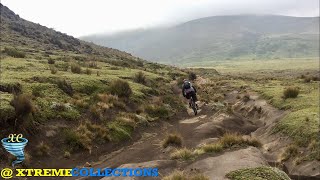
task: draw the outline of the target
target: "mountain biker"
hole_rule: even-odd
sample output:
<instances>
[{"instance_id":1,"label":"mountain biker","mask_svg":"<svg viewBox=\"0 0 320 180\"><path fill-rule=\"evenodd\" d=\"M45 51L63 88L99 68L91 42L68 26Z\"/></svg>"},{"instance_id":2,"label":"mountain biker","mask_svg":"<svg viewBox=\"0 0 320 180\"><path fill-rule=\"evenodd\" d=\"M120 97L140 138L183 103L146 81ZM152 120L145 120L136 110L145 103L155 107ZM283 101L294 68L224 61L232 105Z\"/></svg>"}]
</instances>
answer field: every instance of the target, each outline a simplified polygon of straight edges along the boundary
<instances>
[{"instance_id":1,"label":"mountain biker","mask_svg":"<svg viewBox=\"0 0 320 180\"><path fill-rule=\"evenodd\" d=\"M190 108L191 106L191 96L194 101L196 105L197 110L198 109L198 105L196 104L197 100L197 96L196 93L197 91L195 87L193 86L192 86L191 82L186 79L184 79L183 82L182 89L182 93L184 97L190 100L189 103Z\"/></svg>"}]
</instances>

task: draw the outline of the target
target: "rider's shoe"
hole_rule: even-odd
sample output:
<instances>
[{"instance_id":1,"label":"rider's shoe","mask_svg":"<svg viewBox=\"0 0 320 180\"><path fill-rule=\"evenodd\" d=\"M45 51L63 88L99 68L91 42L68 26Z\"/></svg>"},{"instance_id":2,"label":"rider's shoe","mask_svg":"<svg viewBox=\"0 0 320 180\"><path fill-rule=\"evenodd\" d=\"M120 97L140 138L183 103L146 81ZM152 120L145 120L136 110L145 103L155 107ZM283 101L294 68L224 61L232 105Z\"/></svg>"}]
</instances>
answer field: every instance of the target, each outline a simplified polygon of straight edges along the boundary
<instances>
[{"instance_id":1,"label":"rider's shoe","mask_svg":"<svg viewBox=\"0 0 320 180\"><path fill-rule=\"evenodd\" d=\"M191 108L191 103L189 101L189 108Z\"/></svg>"}]
</instances>

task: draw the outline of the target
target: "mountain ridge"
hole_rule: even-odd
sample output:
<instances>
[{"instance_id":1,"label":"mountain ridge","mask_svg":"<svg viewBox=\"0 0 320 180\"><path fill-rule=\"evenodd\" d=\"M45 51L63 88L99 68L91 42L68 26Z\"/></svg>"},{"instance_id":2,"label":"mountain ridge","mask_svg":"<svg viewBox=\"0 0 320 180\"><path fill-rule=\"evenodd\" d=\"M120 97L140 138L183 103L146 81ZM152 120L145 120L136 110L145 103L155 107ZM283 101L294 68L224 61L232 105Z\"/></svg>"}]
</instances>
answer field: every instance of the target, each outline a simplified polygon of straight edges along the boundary
<instances>
[{"instance_id":1,"label":"mountain ridge","mask_svg":"<svg viewBox=\"0 0 320 180\"><path fill-rule=\"evenodd\" d=\"M78 54L88 54L106 56L117 58L128 58L137 59L129 53L112 48L100 46L95 44L86 42L74 37L39 24L24 19L4 5L0 2L1 16L1 21L0 25L1 29L1 47L12 47L27 51L30 49L36 49L40 52L44 52L54 50L59 50L67 52L74 52Z\"/></svg>"},{"instance_id":2,"label":"mountain ridge","mask_svg":"<svg viewBox=\"0 0 320 180\"><path fill-rule=\"evenodd\" d=\"M143 58L150 60L172 64L183 64L192 62L248 58L252 59L257 58L273 59L278 58L311 57L318 56L318 51L319 28L317 25L319 21L319 17L298 17L271 15L241 15L235 16L232 15L228 16L219 16L207 17L190 21L168 28L162 28L147 30L141 30L122 33L111 35L98 35L82 37L81 39L99 44L100 45L105 45L126 51Z\"/></svg>"}]
</instances>

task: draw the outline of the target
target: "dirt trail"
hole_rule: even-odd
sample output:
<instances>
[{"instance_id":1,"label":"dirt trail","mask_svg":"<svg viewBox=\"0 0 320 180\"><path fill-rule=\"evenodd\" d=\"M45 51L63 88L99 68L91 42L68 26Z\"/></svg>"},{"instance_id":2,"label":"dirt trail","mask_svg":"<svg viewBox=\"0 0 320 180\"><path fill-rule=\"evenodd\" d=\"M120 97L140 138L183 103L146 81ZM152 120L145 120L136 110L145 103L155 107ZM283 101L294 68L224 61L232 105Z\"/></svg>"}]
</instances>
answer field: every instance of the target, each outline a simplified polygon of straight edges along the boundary
<instances>
[{"instance_id":1,"label":"dirt trail","mask_svg":"<svg viewBox=\"0 0 320 180\"><path fill-rule=\"evenodd\" d=\"M201 110L195 118L190 109L188 117L179 117L175 120L165 121L160 121L145 129L140 135L140 139L111 153L100 156L98 161L90 162L93 168L120 167L158 167L160 175L159 179L169 174L175 169L190 171L197 169L197 172L201 172L213 179L226 179L225 174L233 170L250 167L255 167L276 162L278 155L291 140L283 139L278 135L272 134L271 130L275 123L287 113L274 108L266 103L266 101L260 99L253 93L249 100L238 99L239 93L238 91L227 92L224 101L225 104L229 104L231 111L223 111L214 103L205 104L201 102L199 105ZM236 132L259 139L263 144L262 148L258 149L253 147L231 150L215 155L206 154L199 157L195 160L191 162L187 162L170 160L170 155L175 148L170 146L164 149L161 145L167 134L177 131L183 138L183 147L190 149L194 149L202 144L210 143L215 141L226 132ZM320 176L315 172L320 172L320 168L315 166L320 165L316 163L311 165L314 172L307 172L315 177L299 178L300 179L312 179ZM80 179L102 179L100 178L82 178ZM105 180L113 178L102 178Z\"/></svg>"}]
</instances>

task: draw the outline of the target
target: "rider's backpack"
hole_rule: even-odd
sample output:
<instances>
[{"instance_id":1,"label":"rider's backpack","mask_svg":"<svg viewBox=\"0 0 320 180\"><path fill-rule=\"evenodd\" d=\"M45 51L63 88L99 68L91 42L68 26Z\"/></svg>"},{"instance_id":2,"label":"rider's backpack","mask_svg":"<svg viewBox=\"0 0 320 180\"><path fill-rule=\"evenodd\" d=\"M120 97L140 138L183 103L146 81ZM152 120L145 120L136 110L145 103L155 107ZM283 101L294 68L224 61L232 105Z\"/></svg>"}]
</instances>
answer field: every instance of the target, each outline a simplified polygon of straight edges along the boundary
<instances>
[{"instance_id":1,"label":"rider's backpack","mask_svg":"<svg viewBox=\"0 0 320 180\"><path fill-rule=\"evenodd\" d=\"M191 83L189 81L185 81L187 82L184 82L184 88L186 89L190 89L191 87Z\"/></svg>"}]
</instances>

